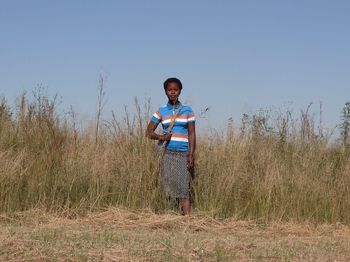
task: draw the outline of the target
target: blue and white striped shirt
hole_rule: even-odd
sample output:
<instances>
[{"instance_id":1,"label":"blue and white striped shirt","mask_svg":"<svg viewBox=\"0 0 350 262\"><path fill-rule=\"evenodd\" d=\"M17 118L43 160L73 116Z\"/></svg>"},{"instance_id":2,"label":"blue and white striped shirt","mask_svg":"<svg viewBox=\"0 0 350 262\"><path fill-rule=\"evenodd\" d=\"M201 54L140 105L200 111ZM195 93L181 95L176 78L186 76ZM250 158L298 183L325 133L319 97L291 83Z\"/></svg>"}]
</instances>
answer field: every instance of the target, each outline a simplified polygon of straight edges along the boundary
<instances>
[{"instance_id":1,"label":"blue and white striped shirt","mask_svg":"<svg viewBox=\"0 0 350 262\"><path fill-rule=\"evenodd\" d=\"M170 104L168 103L152 115L151 121L157 124L161 123L163 128L163 132L164 134L168 133L168 129L170 125L172 117L177 114L176 120L172 130L172 135L171 139L167 144L166 148L167 150L184 152L188 151L188 123L195 122L195 117L193 112L190 106L184 105L179 102L175 108ZM179 114L178 112L179 108L180 110Z\"/></svg>"}]
</instances>

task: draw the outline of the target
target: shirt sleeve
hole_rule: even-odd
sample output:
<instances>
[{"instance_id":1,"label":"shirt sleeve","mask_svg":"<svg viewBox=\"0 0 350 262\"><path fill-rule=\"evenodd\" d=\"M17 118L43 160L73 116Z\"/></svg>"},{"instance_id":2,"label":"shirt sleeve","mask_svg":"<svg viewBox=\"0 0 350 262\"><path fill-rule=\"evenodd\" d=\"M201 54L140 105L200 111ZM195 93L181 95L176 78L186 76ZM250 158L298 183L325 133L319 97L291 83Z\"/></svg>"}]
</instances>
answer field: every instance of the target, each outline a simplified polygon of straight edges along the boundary
<instances>
[{"instance_id":1,"label":"shirt sleeve","mask_svg":"<svg viewBox=\"0 0 350 262\"><path fill-rule=\"evenodd\" d=\"M195 122L195 116L193 111L190 107L189 109L188 116L187 118L188 122Z\"/></svg>"},{"instance_id":2,"label":"shirt sleeve","mask_svg":"<svg viewBox=\"0 0 350 262\"><path fill-rule=\"evenodd\" d=\"M159 111L158 111L154 113L151 118L151 121L157 124L159 124L161 120L161 116Z\"/></svg>"}]
</instances>

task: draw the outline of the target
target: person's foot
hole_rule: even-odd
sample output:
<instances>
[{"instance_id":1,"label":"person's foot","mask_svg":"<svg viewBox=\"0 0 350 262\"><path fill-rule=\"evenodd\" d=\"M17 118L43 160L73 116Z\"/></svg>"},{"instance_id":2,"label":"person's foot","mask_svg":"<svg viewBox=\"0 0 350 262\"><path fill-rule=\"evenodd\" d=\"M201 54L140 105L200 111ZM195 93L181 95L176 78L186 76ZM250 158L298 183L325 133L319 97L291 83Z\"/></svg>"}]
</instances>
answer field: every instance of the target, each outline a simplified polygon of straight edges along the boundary
<instances>
[{"instance_id":1,"label":"person's foot","mask_svg":"<svg viewBox=\"0 0 350 262\"><path fill-rule=\"evenodd\" d=\"M190 215L188 214L189 215L184 215L184 221L187 223L191 222L190 221Z\"/></svg>"},{"instance_id":2,"label":"person's foot","mask_svg":"<svg viewBox=\"0 0 350 262\"><path fill-rule=\"evenodd\" d=\"M190 216L188 215L184 215L183 218L183 223L184 221L182 232L183 233L187 232L190 227Z\"/></svg>"}]
</instances>

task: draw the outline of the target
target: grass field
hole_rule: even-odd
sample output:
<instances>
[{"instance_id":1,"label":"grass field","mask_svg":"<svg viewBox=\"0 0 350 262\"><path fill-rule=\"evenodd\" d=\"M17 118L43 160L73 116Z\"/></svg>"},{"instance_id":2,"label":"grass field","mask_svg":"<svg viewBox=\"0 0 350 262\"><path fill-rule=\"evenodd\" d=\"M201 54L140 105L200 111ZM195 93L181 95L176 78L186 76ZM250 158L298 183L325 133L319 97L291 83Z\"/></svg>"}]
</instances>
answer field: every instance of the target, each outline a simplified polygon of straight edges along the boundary
<instances>
[{"instance_id":1,"label":"grass field","mask_svg":"<svg viewBox=\"0 0 350 262\"><path fill-rule=\"evenodd\" d=\"M195 213L186 222L165 198L159 180L159 154L153 141L145 138L145 129L151 112L149 102L142 106L136 101L136 114L132 115L127 112L118 117L114 112L108 121L102 118L101 107L97 111L95 119L81 124L74 112L57 111L55 98L51 99L38 92L31 101L24 95L20 96L15 107L10 108L4 99L0 99L0 261L50 261L54 260L93 261L228 261L236 260L289 261L346 261L350 259L350 196L350 147L345 138L342 142L333 138L319 123L318 128L308 110L302 111L300 118L293 118L291 112L274 113L263 111L250 115L243 115L239 126L228 120L226 130L198 134L195 175L192 185L192 201Z\"/></svg>"},{"instance_id":2,"label":"grass field","mask_svg":"<svg viewBox=\"0 0 350 262\"><path fill-rule=\"evenodd\" d=\"M66 218L46 213L39 210L33 210L17 213L10 216L1 216L0 221L1 228L0 235L0 261L7 261L350 261L350 227L339 224L326 225L278 223L268 224L261 224L226 219L218 220L196 212L187 222L183 217L173 213L155 214L150 211L132 211L124 209L110 208L100 212L89 213L79 218Z\"/></svg>"},{"instance_id":3,"label":"grass field","mask_svg":"<svg viewBox=\"0 0 350 262\"><path fill-rule=\"evenodd\" d=\"M125 112L118 117L114 114L108 120L104 120L99 109L94 120L81 124L74 112L57 110L55 98L51 99L38 92L31 101L24 95L18 98L17 106L10 108L3 98L0 103L0 213L9 213L37 208L52 212L74 212L97 211L109 206L120 206L137 209L149 209L156 212L169 209L159 182L159 154L155 147L155 142L145 138L145 130L151 111L149 102L144 105L136 104L135 116ZM209 215L219 218L231 218L261 222L343 223L348 225L350 221L350 155L348 146L331 139L328 133L314 122L307 109L295 120L289 112L274 113L262 111L252 115L243 115L240 125L235 126L229 121L225 131L204 133L199 131L196 156L195 177L193 184L193 202L196 209Z\"/></svg>"}]
</instances>

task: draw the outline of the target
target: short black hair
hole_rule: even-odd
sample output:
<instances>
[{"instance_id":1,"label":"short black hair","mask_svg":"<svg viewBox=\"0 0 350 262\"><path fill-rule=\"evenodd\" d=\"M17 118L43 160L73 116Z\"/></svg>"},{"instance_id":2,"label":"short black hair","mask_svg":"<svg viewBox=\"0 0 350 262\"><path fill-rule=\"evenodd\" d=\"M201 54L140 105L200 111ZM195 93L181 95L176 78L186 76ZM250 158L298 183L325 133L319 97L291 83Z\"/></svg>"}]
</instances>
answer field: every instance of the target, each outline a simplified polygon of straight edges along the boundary
<instances>
[{"instance_id":1,"label":"short black hair","mask_svg":"<svg viewBox=\"0 0 350 262\"><path fill-rule=\"evenodd\" d=\"M164 82L163 86L165 91L167 88L168 84L173 82L178 84L178 85L181 91L182 89L182 84L180 80L176 78L172 77L173 78L169 78Z\"/></svg>"}]
</instances>

